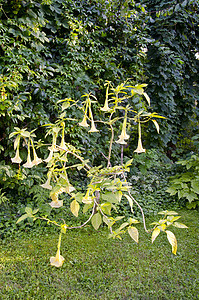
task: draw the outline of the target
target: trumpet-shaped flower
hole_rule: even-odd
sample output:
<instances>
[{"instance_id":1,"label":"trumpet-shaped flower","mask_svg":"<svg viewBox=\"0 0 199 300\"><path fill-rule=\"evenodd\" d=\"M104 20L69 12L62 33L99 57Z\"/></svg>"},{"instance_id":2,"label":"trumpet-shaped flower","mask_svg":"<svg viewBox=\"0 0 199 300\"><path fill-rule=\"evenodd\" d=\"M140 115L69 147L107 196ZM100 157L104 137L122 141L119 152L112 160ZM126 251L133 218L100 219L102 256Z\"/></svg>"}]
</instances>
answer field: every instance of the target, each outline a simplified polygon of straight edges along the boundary
<instances>
[{"instance_id":1,"label":"trumpet-shaped flower","mask_svg":"<svg viewBox=\"0 0 199 300\"><path fill-rule=\"evenodd\" d=\"M89 204L91 204L93 201L92 197L89 196L90 190L88 189L85 196L82 198L82 203Z\"/></svg>"},{"instance_id":2,"label":"trumpet-shaped flower","mask_svg":"<svg viewBox=\"0 0 199 300\"><path fill-rule=\"evenodd\" d=\"M33 146L33 154L34 158L32 162L34 165L38 165L38 164L42 163L42 159L38 157L34 148Z\"/></svg>"},{"instance_id":3,"label":"trumpet-shaped flower","mask_svg":"<svg viewBox=\"0 0 199 300\"><path fill-rule=\"evenodd\" d=\"M51 148L49 155L48 156L44 161L47 163L53 158L53 152L54 152Z\"/></svg>"},{"instance_id":4,"label":"trumpet-shaped flower","mask_svg":"<svg viewBox=\"0 0 199 300\"><path fill-rule=\"evenodd\" d=\"M30 151L30 143L28 143L28 151L27 162L24 164L23 165L24 168L31 168L35 165L34 164L31 160Z\"/></svg>"},{"instance_id":5,"label":"trumpet-shaped flower","mask_svg":"<svg viewBox=\"0 0 199 300\"><path fill-rule=\"evenodd\" d=\"M116 143L123 145L127 144L121 134L121 138L120 136L119 140L116 141Z\"/></svg>"},{"instance_id":6,"label":"trumpet-shaped flower","mask_svg":"<svg viewBox=\"0 0 199 300\"><path fill-rule=\"evenodd\" d=\"M53 208L58 208L62 206L63 206L63 200L59 200L58 198L59 194L64 193L62 192L66 192L66 189L62 187L56 192L52 192L51 191L50 196L52 200L52 202L48 204Z\"/></svg>"},{"instance_id":7,"label":"trumpet-shaped flower","mask_svg":"<svg viewBox=\"0 0 199 300\"><path fill-rule=\"evenodd\" d=\"M22 161L22 160L19 155L19 147L17 147L16 153L14 158L11 158L11 161L14 163L19 163L19 165Z\"/></svg>"},{"instance_id":8,"label":"trumpet-shaped flower","mask_svg":"<svg viewBox=\"0 0 199 300\"><path fill-rule=\"evenodd\" d=\"M88 116L84 115L82 122L79 123L80 126L87 127L89 126L87 122L87 117Z\"/></svg>"},{"instance_id":9,"label":"trumpet-shaped flower","mask_svg":"<svg viewBox=\"0 0 199 300\"><path fill-rule=\"evenodd\" d=\"M100 109L103 110L101 111L108 112L110 109L108 105L108 99L106 99L104 105L104 107Z\"/></svg>"},{"instance_id":10,"label":"trumpet-shaped flower","mask_svg":"<svg viewBox=\"0 0 199 300\"><path fill-rule=\"evenodd\" d=\"M50 264L53 266L57 267L61 267L64 261L65 260L63 256L60 255L60 249L58 249L55 257L50 257Z\"/></svg>"},{"instance_id":11,"label":"trumpet-shaped flower","mask_svg":"<svg viewBox=\"0 0 199 300\"><path fill-rule=\"evenodd\" d=\"M62 136L61 143L60 144L60 148L63 148L61 150L67 151L67 148L65 143L64 136Z\"/></svg>"},{"instance_id":12,"label":"trumpet-shaped flower","mask_svg":"<svg viewBox=\"0 0 199 300\"><path fill-rule=\"evenodd\" d=\"M58 196L57 199L57 200L52 201L48 204L53 208L59 208L63 206L63 200L58 200Z\"/></svg>"},{"instance_id":13,"label":"trumpet-shaped flower","mask_svg":"<svg viewBox=\"0 0 199 300\"><path fill-rule=\"evenodd\" d=\"M47 180L44 184L40 185L42 187L47 189L52 190L52 186L50 184L52 173L53 172L48 172L47 176Z\"/></svg>"},{"instance_id":14,"label":"trumpet-shaped flower","mask_svg":"<svg viewBox=\"0 0 199 300\"><path fill-rule=\"evenodd\" d=\"M141 138L141 125L139 120L138 125L138 144L137 148L134 152L138 153L142 153L146 152L146 149L143 148Z\"/></svg>"},{"instance_id":15,"label":"trumpet-shaped flower","mask_svg":"<svg viewBox=\"0 0 199 300\"><path fill-rule=\"evenodd\" d=\"M129 139L130 136L126 133L126 125L127 117L125 117L123 123L123 125L121 135L119 135L119 140L115 142L117 143L122 144L124 144L122 145L126 144L125 140Z\"/></svg>"},{"instance_id":16,"label":"trumpet-shaped flower","mask_svg":"<svg viewBox=\"0 0 199 300\"><path fill-rule=\"evenodd\" d=\"M95 124L93 120L92 119L91 128L88 132L92 133L100 131L98 129L97 131L97 127L96 129Z\"/></svg>"},{"instance_id":17,"label":"trumpet-shaped flower","mask_svg":"<svg viewBox=\"0 0 199 300\"><path fill-rule=\"evenodd\" d=\"M142 153L146 152L146 149L143 148L141 138L138 139L138 144L137 148L134 152L138 153Z\"/></svg>"}]
</instances>

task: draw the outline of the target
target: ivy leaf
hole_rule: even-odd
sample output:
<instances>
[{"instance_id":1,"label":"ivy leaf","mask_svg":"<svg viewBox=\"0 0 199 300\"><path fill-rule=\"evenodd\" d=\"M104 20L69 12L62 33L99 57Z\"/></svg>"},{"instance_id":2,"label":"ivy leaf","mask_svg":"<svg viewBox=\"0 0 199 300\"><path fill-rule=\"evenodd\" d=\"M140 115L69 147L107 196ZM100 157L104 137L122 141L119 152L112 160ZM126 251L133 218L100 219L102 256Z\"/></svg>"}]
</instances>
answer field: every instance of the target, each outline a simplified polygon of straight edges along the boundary
<instances>
[{"instance_id":1,"label":"ivy leaf","mask_svg":"<svg viewBox=\"0 0 199 300\"><path fill-rule=\"evenodd\" d=\"M79 203L75 200L73 200L70 205L71 212L72 212L75 217L78 217L78 213L80 208Z\"/></svg>"},{"instance_id":2,"label":"ivy leaf","mask_svg":"<svg viewBox=\"0 0 199 300\"><path fill-rule=\"evenodd\" d=\"M172 247L172 253L176 255L177 249L177 241L175 236L171 231L167 230L166 229L167 238Z\"/></svg>"},{"instance_id":3,"label":"ivy leaf","mask_svg":"<svg viewBox=\"0 0 199 300\"><path fill-rule=\"evenodd\" d=\"M138 243L138 239L139 235L137 228L133 227L129 227L128 230L128 232L131 238L137 243Z\"/></svg>"},{"instance_id":4,"label":"ivy leaf","mask_svg":"<svg viewBox=\"0 0 199 300\"><path fill-rule=\"evenodd\" d=\"M102 222L102 219L100 213L99 212L97 213L92 217L91 222L95 230L99 230L98 229L100 226Z\"/></svg>"}]
</instances>

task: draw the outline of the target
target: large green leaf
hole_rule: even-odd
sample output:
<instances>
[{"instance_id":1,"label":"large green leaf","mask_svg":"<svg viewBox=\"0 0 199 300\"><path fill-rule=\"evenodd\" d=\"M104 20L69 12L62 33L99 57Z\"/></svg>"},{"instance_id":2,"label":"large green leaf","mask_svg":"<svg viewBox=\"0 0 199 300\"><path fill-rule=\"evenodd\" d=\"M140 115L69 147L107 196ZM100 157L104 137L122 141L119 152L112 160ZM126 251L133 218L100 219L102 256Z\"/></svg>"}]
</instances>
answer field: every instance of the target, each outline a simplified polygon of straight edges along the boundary
<instances>
[{"instance_id":1,"label":"large green leaf","mask_svg":"<svg viewBox=\"0 0 199 300\"><path fill-rule=\"evenodd\" d=\"M100 213L99 212L97 213L92 217L91 222L95 230L99 230L98 229L100 226L102 222L102 219Z\"/></svg>"}]
</instances>

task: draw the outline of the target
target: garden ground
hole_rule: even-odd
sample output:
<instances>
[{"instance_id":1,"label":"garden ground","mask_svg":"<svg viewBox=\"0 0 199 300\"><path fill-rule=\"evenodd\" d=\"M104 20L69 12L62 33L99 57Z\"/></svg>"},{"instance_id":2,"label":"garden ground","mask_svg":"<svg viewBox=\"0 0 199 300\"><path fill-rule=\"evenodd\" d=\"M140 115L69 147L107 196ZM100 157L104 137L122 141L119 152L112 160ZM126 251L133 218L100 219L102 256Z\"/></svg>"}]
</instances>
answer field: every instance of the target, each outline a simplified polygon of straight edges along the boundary
<instances>
[{"instance_id":1,"label":"garden ground","mask_svg":"<svg viewBox=\"0 0 199 300\"><path fill-rule=\"evenodd\" d=\"M140 234L140 241L137 246L126 234L122 241L107 239L107 231L103 228L97 232L90 226L78 231L70 231L63 235L61 253L66 259L61 269L50 266L49 260L56 252L58 233L52 233L52 228L41 231L34 230L26 233L19 231L16 235L2 240L0 248L0 299L54 299L104 299L170 299L192 299L198 299L199 291L199 269L198 250L199 234L198 221L199 213L196 211L180 210L179 214L183 217L179 220L188 226L188 229L173 229L178 241L178 250L176 256L171 253L171 247L166 238L166 234L159 235L152 245L149 236L145 234L140 223L138 227ZM155 218L146 220L148 224Z\"/></svg>"}]
</instances>

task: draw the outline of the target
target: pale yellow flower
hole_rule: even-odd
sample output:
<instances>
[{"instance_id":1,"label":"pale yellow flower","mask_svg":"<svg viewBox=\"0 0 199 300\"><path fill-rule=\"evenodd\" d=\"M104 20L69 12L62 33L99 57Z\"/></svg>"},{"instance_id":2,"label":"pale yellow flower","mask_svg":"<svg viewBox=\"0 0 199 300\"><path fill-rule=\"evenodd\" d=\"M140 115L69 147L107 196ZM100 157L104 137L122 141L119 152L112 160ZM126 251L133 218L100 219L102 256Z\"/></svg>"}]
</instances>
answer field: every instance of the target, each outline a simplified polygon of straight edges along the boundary
<instances>
[{"instance_id":1,"label":"pale yellow flower","mask_svg":"<svg viewBox=\"0 0 199 300\"><path fill-rule=\"evenodd\" d=\"M52 190L52 186L50 184L52 173L53 172L48 172L47 177L47 181L43 184L40 186L47 189Z\"/></svg>"},{"instance_id":2,"label":"pale yellow flower","mask_svg":"<svg viewBox=\"0 0 199 300\"><path fill-rule=\"evenodd\" d=\"M88 116L84 115L82 122L79 123L80 126L87 127L89 126L87 122L87 117Z\"/></svg>"},{"instance_id":3,"label":"pale yellow flower","mask_svg":"<svg viewBox=\"0 0 199 300\"><path fill-rule=\"evenodd\" d=\"M138 153L142 153L146 152L146 149L143 148L141 138L138 139L138 144L137 148L134 152Z\"/></svg>"},{"instance_id":4,"label":"pale yellow flower","mask_svg":"<svg viewBox=\"0 0 199 300\"><path fill-rule=\"evenodd\" d=\"M98 129L97 131L97 127L96 129L95 124L93 120L92 119L91 128L88 132L92 133L100 131Z\"/></svg>"},{"instance_id":5,"label":"pale yellow flower","mask_svg":"<svg viewBox=\"0 0 199 300\"><path fill-rule=\"evenodd\" d=\"M34 158L32 162L34 165L38 165L38 164L42 163L42 159L38 157L34 148L33 146L33 154Z\"/></svg>"},{"instance_id":6,"label":"pale yellow flower","mask_svg":"<svg viewBox=\"0 0 199 300\"><path fill-rule=\"evenodd\" d=\"M88 189L85 196L82 198L82 203L89 204L91 204L93 201L92 197L89 196L90 190Z\"/></svg>"},{"instance_id":7,"label":"pale yellow flower","mask_svg":"<svg viewBox=\"0 0 199 300\"><path fill-rule=\"evenodd\" d=\"M137 148L134 152L138 153L142 153L146 152L146 149L143 148L141 138L141 125L139 120L138 125L138 144Z\"/></svg>"},{"instance_id":8,"label":"pale yellow flower","mask_svg":"<svg viewBox=\"0 0 199 300\"><path fill-rule=\"evenodd\" d=\"M126 133L126 127L127 117L125 117L123 123L123 125L121 135L119 135L119 140L115 142L123 145L128 143L125 142L125 140L129 139L130 136Z\"/></svg>"},{"instance_id":9,"label":"pale yellow flower","mask_svg":"<svg viewBox=\"0 0 199 300\"><path fill-rule=\"evenodd\" d=\"M108 105L108 99L106 99L104 105L104 107L100 109L103 110L101 111L108 112L110 109Z\"/></svg>"},{"instance_id":10,"label":"pale yellow flower","mask_svg":"<svg viewBox=\"0 0 199 300\"><path fill-rule=\"evenodd\" d=\"M51 148L49 155L48 156L44 161L47 163L53 158L53 152L54 152Z\"/></svg>"},{"instance_id":11,"label":"pale yellow flower","mask_svg":"<svg viewBox=\"0 0 199 300\"><path fill-rule=\"evenodd\" d=\"M60 250L58 249L55 257L50 257L50 264L53 266L57 267L61 267L63 264L64 260L65 260L63 256L60 255Z\"/></svg>"},{"instance_id":12,"label":"pale yellow flower","mask_svg":"<svg viewBox=\"0 0 199 300\"><path fill-rule=\"evenodd\" d=\"M122 145L123 145L127 144L121 134L121 137L119 138L120 139L115 142L118 143Z\"/></svg>"},{"instance_id":13,"label":"pale yellow flower","mask_svg":"<svg viewBox=\"0 0 199 300\"><path fill-rule=\"evenodd\" d=\"M67 148L65 143L64 136L62 136L62 139L60 145L61 150L67 151Z\"/></svg>"},{"instance_id":14,"label":"pale yellow flower","mask_svg":"<svg viewBox=\"0 0 199 300\"><path fill-rule=\"evenodd\" d=\"M10 159L12 160L11 161L14 163L19 163L19 165L22 161L22 160L19 155L19 146L16 151L15 157Z\"/></svg>"},{"instance_id":15,"label":"pale yellow flower","mask_svg":"<svg viewBox=\"0 0 199 300\"><path fill-rule=\"evenodd\" d=\"M48 204L53 208L58 208L63 206L63 200L59 200L58 198L59 194L64 193L62 192L66 192L66 189L62 187L56 192L52 192L51 191L50 196L52 200L52 202Z\"/></svg>"},{"instance_id":16,"label":"pale yellow flower","mask_svg":"<svg viewBox=\"0 0 199 300\"><path fill-rule=\"evenodd\" d=\"M31 168L35 165L34 164L31 160L30 151L30 144L28 144L28 151L27 162L24 164L23 165L24 168Z\"/></svg>"},{"instance_id":17,"label":"pale yellow flower","mask_svg":"<svg viewBox=\"0 0 199 300\"><path fill-rule=\"evenodd\" d=\"M58 200L58 196L57 199L57 200L52 201L48 204L53 208L59 208L63 206L63 200Z\"/></svg>"}]
</instances>

